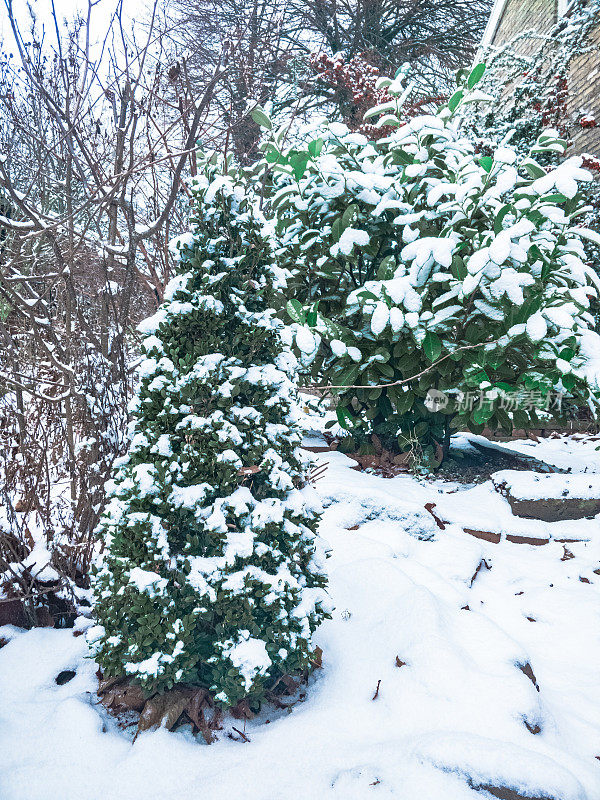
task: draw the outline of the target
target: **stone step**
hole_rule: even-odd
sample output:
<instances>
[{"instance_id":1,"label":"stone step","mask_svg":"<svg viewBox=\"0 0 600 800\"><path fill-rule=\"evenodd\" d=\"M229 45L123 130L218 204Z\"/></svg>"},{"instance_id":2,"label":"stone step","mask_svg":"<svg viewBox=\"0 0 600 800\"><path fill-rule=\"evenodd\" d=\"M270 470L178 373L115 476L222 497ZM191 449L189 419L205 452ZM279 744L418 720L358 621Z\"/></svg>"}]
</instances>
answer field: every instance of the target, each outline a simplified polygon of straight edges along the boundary
<instances>
[{"instance_id":1,"label":"stone step","mask_svg":"<svg viewBox=\"0 0 600 800\"><path fill-rule=\"evenodd\" d=\"M507 500L514 515L523 518L555 522L593 517L600 513L600 474L589 473L571 474L544 473L503 470L493 474L491 478L494 489Z\"/></svg>"}]
</instances>

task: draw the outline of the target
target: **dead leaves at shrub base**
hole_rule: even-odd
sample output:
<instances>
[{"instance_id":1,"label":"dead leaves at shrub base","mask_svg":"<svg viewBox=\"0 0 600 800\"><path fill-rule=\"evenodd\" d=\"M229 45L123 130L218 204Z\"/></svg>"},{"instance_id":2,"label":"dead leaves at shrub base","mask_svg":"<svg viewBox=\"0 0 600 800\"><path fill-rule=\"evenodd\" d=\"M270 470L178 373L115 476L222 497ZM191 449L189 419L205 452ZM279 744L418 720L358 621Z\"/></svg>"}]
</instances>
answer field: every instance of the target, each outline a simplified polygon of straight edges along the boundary
<instances>
[{"instance_id":1,"label":"dead leaves at shrub base","mask_svg":"<svg viewBox=\"0 0 600 800\"><path fill-rule=\"evenodd\" d=\"M190 722L210 745L215 739L214 731L220 729L222 716L220 710L216 708L207 690L203 688L177 687L165 693L147 697L140 687L122 678L113 678L100 681L98 694L103 705L115 716L128 712L138 712L139 716L136 734L161 727L172 730L185 722Z\"/></svg>"},{"instance_id":2,"label":"dead leaves at shrub base","mask_svg":"<svg viewBox=\"0 0 600 800\"><path fill-rule=\"evenodd\" d=\"M223 712L215 703L209 691L205 688L182 685L163 693L147 697L143 690L124 677L103 679L99 677L98 694L101 702L110 713L118 717L133 712L139 715L134 741L140 733L161 727L172 730L183 724L191 723L195 732L201 733L207 744L216 741L216 732L223 729ZM308 678L306 674L295 678L288 675L281 676L271 688L266 697L276 708L291 710L292 706L305 697L305 693L297 694L300 687ZM247 697L230 709L228 713L234 718L246 721L252 719L255 715L251 709ZM290 698L289 702L282 702L285 696Z\"/></svg>"}]
</instances>

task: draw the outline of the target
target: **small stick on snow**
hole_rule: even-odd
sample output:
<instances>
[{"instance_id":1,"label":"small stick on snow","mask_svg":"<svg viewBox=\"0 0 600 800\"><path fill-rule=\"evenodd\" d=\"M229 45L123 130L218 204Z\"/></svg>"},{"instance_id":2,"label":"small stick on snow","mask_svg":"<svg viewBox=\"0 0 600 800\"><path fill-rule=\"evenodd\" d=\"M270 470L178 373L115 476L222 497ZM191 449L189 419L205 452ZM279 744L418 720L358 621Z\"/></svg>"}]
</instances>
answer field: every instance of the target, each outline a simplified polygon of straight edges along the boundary
<instances>
[{"instance_id":1,"label":"small stick on snow","mask_svg":"<svg viewBox=\"0 0 600 800\"><path fill-rule=\"evenodd\" d=\"M372 699L372 700L376 700L378 698L380 685L381 683L381 679L379 679L377 683L377 685L375 693Z\"/></svg>"},{"instance_id":2,"label":"small stick on snow","mask_svg":"<svg viewBox=\"0 0 600 800\"><path fill-rule=\"evenodd\" d=\"M430 513L439 529L445 530L446 524L433 510L437 504L433 502L425 503L424 508Z\"/></svg>"},{"instance_id":3,"label":"small stick on snow","mask_svg":"<svg viewBox=\"0 0 600 800\"><path fill-rule=\"evenodd\" d=\"M238 729L236 727L232 726L232 730L233 730L243 738L246 742L250 742L251 740L247 737L245 733L244 733Z\"/></svg>"},{"instance_id":4,"label":"small stick on snow","mask_svg":"<svg viewBox=\"0 0 600 800\"><path fill-rule=\"evenodd\" d=\"M489 565L485 559L481 559L471 579L470 588L472 588L475 580L482 569L483 568L490 570L492 565Z\"/></svg>"}]
</instances>

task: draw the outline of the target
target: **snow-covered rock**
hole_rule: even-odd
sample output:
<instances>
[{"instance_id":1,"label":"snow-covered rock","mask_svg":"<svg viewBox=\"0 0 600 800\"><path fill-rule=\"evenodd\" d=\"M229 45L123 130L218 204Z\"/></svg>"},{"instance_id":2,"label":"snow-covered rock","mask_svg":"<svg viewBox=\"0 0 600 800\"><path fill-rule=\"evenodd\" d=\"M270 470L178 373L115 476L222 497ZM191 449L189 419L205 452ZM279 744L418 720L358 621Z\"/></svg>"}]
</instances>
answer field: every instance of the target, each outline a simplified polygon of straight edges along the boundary
<instances>
[{"instance_id":1,"label":"snow-covered rock","mask_svg":"<svg viewBox=\"0 0 600 800\"><path fill-rule=\"evenodd\" d=\"M514 514L520 517L530 518L554 522L562 520L576 520L600 514L600 474L582 474L568 475L557 473L536 473L507 470L503 470L492 475L492 482L496 490L507 499Z\"/></svg>"}]
</instances>

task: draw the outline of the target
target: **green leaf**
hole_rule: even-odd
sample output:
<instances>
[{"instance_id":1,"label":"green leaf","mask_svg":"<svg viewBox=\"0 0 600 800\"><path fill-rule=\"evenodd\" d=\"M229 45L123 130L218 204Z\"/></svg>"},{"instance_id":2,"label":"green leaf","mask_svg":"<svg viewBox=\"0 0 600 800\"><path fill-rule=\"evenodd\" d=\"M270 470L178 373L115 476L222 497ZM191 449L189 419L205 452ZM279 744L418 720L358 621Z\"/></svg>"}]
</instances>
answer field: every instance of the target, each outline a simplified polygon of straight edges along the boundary
<instances>
[{"instance_id":1,"label":"green leaf","mask_svg":"<svg viewBox=\"0 0 600 800\"><path fill-rule=\"evenodd\" d=\"M328 318L318 315L318 318L324 327L326 332L331 339L335 338L342 339L345 335L344 329L340 325L333 321Z\"/></svg>"},{"instance_id":2,"label":"green leaf","mask_svg":"<svg viewBox=\"0 0 600 800\"><path fill-rule=\"evenodd\" d=\"M512 431L513 424L510 418L506 412L500 407L495 408L495 416L502 428L508 431Z\"/></svg>"},{"instance_id":3,"label":"green leaf","mask_svg":"<svg viewBox=\"0 0 600 800\"><path fill-rule=\"evenodd\" d=\"M377 280L387 280L392 278L396 269L396 263L395 256L389 255L383 258L378 268L377 275Z\"/></svg>"},{"instance_id":4,"label":"green leaf","mask_svg":"<svg viewBox=\"0 0 600 800\"><path fill-rule=\"evenodd\" d=\"M331 235L334 242L338 242L340 238L343 231L342 226L342 215L341 215L335 219L332 225L331 231Z\"/></svg>"},{"instance_id":5,"label":"green leaf","mask_svg":"<svg viewBox=\"0 0 600 800\"><path fill-rule=\"evenodd\" d=\"M336 415L339 425L346 430L350 430L355 424L355 419L351 413L344 407L338 406L336 409Z\"/></svg>"},{"instance_id":6,"label":"green leaf","mask_svg":"<svg viewBox=\"0 0 600 800\"><path fill-rule=\"evenodd\" d=\"M490 404L484 404L481 408L477 408L472 412L471 417L474 423L478 425L486 423L493 415L493 409Z\"/></svg>"},{"instance_id":7,"label":"green leaf","mask_svg":"<svg viewBox=\"0 0 600 800\"><path fill-rule=\"evenodd\" d=\"M311 326L311 327L315 325L317 321L318 309L319 301L317 301L306 311L306 321L307 325Z\"/></svg>"},{"instance_id":8,"label":"green leaf","mask_svg":"<svg viewBox=\"0 0 600 800\"><path fill-rule=\"evenodd\" d=\"M528 414L524 410L520 409L516 409L512 411L512 417L514 426L518 428L527 429L530 422Z\"/></svg>"},{"instance_id":9,"label":"green leaf","mask_svg":"<svg viewBox=\"0 0 600 800\"><path fill-rule=\"evenodd\" d=\"M475 424L470 416L467 421L467 427L471 432L479 435L483 433L484 428L484 424Z\"/></svg>"},{"instance_id":10,"label":"green leaf","mask_svg":"<svg viewBox=\"0 0 600 800\"><path fill-rule=\"evenodd\" d=\"M405 165L413 164L415 158L400 148L394 148L393 153L394 163Z\"/></svg>"},{"instance_id":11,"label":"green leaf","mask_svg":"<svg viewBox=\"0 0 600 800\"><path fill-rule=\"evenodd\" d=\"M342 386L348 386L353 384L357 377L360 369L360 365L354 365L346 369L342 370L337 376L334 380L335 384Z\"/></svg>"},{"instance_id":12,"label":"green leaf","mask_svg":"<svg viewBox=\"0 0 600 800\"><path fill-rule=\"evenodd\" d=\"M500 350L495 353L488 353L487 360L490 367L495 370L502 366L506 361L506 356L504 351Z\"/></svg>"},{"instance_id":13,"label":"green leaf","mask_svg":"<svg viewBox=\"0 0 600 800\"><path fill-rule=\"evenodd\" d=\"M463 259L458 255L454 255L452 260L451 269L452 273L457 280L463 281L467 277L468 271Z\"/></svg>"},{"instance_id":14,"label":"green leaf","mask_svg":"<svg viewBox=\"0 0 600 800\"><path fill-rule=\"evenodd\" d=\"M399 127L402 123L398 116L393 114L386 114L377 121L376 126L378 128L387 126L394 127Z\"/></svg>"},{"instance_id":15,"label":"green leaf","mask_svg":"<svg viewBox=\"0 0 600 800\"><path fill-rule=\"evenodd\" d=\"M269 144L265 152L265 160L269 163L284 163L285 159L279 151L273 144Z\"/></svg>"},{"instance_id":16,"label":"green leaf","mask_svg":"<svg viewBox=\"0 0 600 800\"><path fill-rule=\"evenodd\" d=\"M305 172L309 157L309 153L306 151L295 151L290 154L288 161L293 170L294 177L298 180L300 180Z\"/></svg>"},{"instance_id":17,"label":"green leaf","mask_svg":"<svg viewBox=\"0 0 600 800\"><path fill-rule=\"evenodd\" d=\"M347 207L342 216L341 224L342 230L344 230L352 225L356 219L359 211L359 207L355 202Z\"/></svg>"},{"instance_id":18,"label":"green leaf","mask_svg":"<svg viewBox=\"0 0 600 800\"><path fill-rule=\"evenodd\" d=\"M303 308L300 302L296 299L292 299L287 302L286 309L288 314L293 321L299 323L304 324L306 320Z\"/></svg>"},{"instance_id":19,"label":"green leaf","mask_svg":"<svg viewBox=\"0 0 600 800\"><path fill-rule=\"evenodd\" d=\"M427 421L423 421L418 423L415 427L413 432L415 437L419 438L423 436L427 433L429 429L429 425Z\"/></svg>"},{"instance_id":20,"label":"green leaf","mask_svg":"<svg viewBox=\"0 0 600 800\"><path fill-rule=\"evenodd\" d=\"M459 89L452 95L448 102L448 107L452 113L456 109L464 95L464 89Z\"/></svg>"},{"instance_id":21,"label":"green leaf","mask_svg":"<svg viewBox=\"0 0 600 800\"><path fill-rule=\"evenodd\" d=\"M471 89L480 81L485 71L486 67L485 63L480 62L472 69L467 80L467 87Z\"/></svg>"},{"instance_id":22,"label":"green leaf","mask_svg":"<svg viewBox=\"0 0 600 800\"><path fill-rule=\"evenodd\" d=\"M396 408L397 413L402 415L408 413L412 407L415 397L412 391L403 391L394 387L392 387L387 390L390 398Z\"/></svg>"},{"instance_id":23,"label":"green leaf","mask_svg":"<svg viewBox=\"0 0 600 800\"><path fill-rule=\"evenodd\" d=\"M366 120L387 112L396 111L396 101L387 101L387 102L380 104L369 109L364 115L363 119Z\"/></svg>"},{"instance_id":24,"label":"green leaf","mask_svg":"<svg viewBox=\"0 0 600 800\"><path fill-rule=\"evenodd\" d=\"M551 203L560 203L567 202L568 198L564 194L560 193L554 193L556 194L545 195L543 196L544 203L550 202Z\"/></svg>"},{"instance_id":25,"label":"green leaf","mask_svg":"<svg viewBox=\"0 0 600 800\"><path fill-rule=\"evenodd\" d=\"M542 177L546 175L546 171L536 162L532 159L527 159L521 164L532 178L537 179Z\"/></svg>"},{"instance_id":26,"label":"green leaf","mask_svg":"<svg viewBox=\"0 0 600 800\"><path fill-rule=\"evenodd\" d=\"M490 173L493 163L493 158L489 156L482 156L478 161L479 165L483 168L485 172Z\"/></svg>"},{"instance_id":27,"label":"green leaf","mask_svg":"<svg viewBox=\"0 0 600 800\"><path fill-rule=\"evenodd\" d=\"M375 368L385 376L389 378L394 378L394 369L389 364L381 362L376 362Z\"/></svg>"},{"instance_id":28,"label":"green leaf","mask_svg":"<svg viewBox=\"0 0 600 800\"><path fill-rule=\"evenodd\" d=\"M425 354L428 359L432 363L438 359L442 350L442 346L438 336L432 331L427 331L423 341L423 349Z\"/></svg>"},{"instance_id":29,"label":"green leaf","mask_svg":"<svg viewBox=\"0 0 600 800\"><path fill-rule=\"evenodd\" d=\"M323 138L319 138L310 142L308 145L308 151L310 155L314 158L318 157L321 151L323 144Z\"/></svg>"},{"instance_id":30,"label":"green leaf","mask_svg":"<svg viewBox=\"0 0 600 800\"><path fill-rule=\"evenodd\" d=\"M514 207L509 203L501 208L496 217L494 224L494 232L497 236L503 229L503 221L506 216L509 212L514 211Z\"/></svg>"},{"instance_id":31,"label":"green leaf","mask_svg":"<svg viewBox=\"0 0 600 800\"><path fill-rule=\"evenodd\" d=\"M365 289L357 292L357 297L367 300L379 301L380 299L379 297L369 290Z\"/></svg>"},{"instance_id":32,"label":"green leaf","mask_svg":"<svg viewBox=\"0 0 600 800\"><path fill-rule=\"evenodd\" d=\"M261 127L270 130L273 128L272 123L269 117L263 108L259 104L252 109L251 116L255 123L256 123Z\"/></svg>"}]
</instances>

